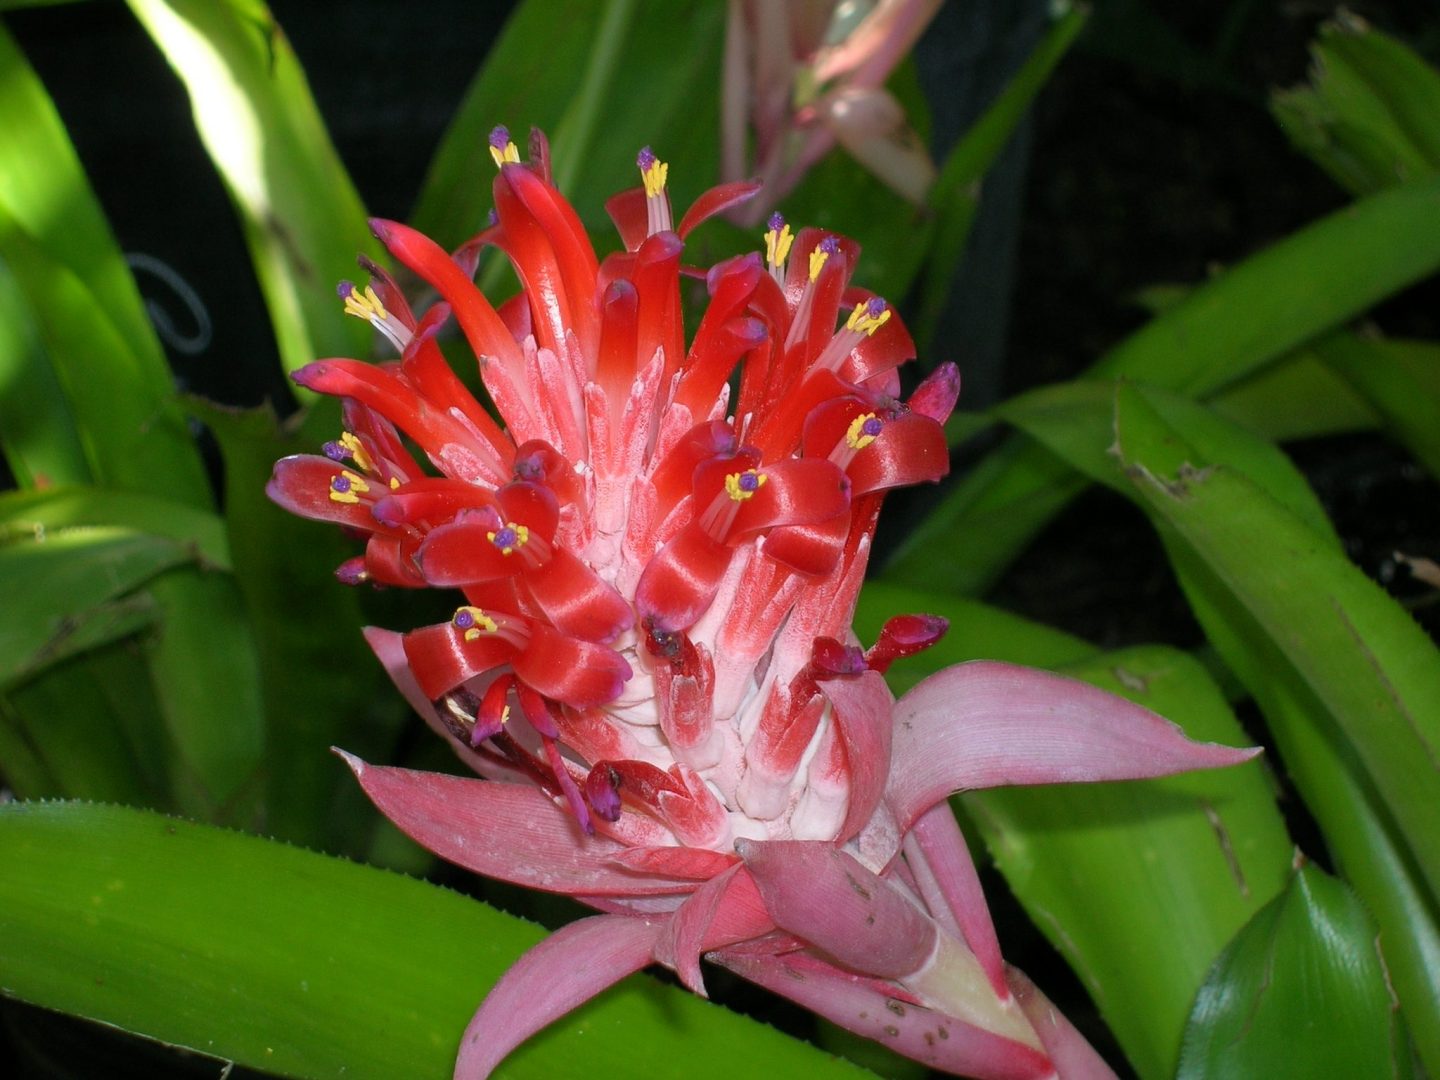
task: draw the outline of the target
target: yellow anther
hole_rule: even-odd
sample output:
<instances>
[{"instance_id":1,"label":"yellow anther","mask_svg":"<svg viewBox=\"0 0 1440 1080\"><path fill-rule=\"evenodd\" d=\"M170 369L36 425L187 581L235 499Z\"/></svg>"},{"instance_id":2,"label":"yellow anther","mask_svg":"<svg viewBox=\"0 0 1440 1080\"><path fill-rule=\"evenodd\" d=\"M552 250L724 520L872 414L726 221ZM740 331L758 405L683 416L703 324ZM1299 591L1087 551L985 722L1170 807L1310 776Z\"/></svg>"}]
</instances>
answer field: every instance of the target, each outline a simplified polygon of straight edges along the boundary
<instances>
[{"instance_id":1,"label":"yellow anther","mask_svg":"<svg viewBox=\"0 0 1440 1080\"><path fill-rule=\"evenodd\" d=\"M473 641L486 633L493 634L498 631L498 624L480 608L467 605L458 607L452 619L453 625L462 630L465 641Z\"/></svg>"},{"instance_id":2,"label":"yellow anther","mask_svg":"<svg viewBox=\"0 0 1440 1080\"><path fill-rule=\"evenodd\" d=\"M891 318L891 310L887 306L877 315L871 313L874 301L858 303L847 320L845 326L847 330L858 332L871 336Z\"/></svg>"},{"instance_id":3,"label":"yellow anther","mask_svg":"<svg viewBox=\"0 0 1440 1080\"><path fill-rule=\"evenodd\" d=\"M647 198L655 198L661 195L665 190L668 176L668 164L656 159L646 169L642 170L642 178Z\"/></svg>"},{"instance_id":4,"label":"yellow anther","mask_svg":"<svg viewBox=\"0 0 1440 1080\"><path fill-rule=\"evenodd\" d=\"M506 163L519 163L520 160L517 147L513 140L507 142L503 149L490 145L489 150L497 169Z\"/></svg>"},{"instance_id":5,"label":"yellow anther","mask_svg":"<svg viewBox=\"0 0 1440 1080\"><path fill-rule=\"evenodd\" d=\"M788 224L782 226L778 232L773 228L765 233L766 254L768 267L775 268L782 266L787 258L794 239L793 235Z\"/></svg>"},{"instance_id":6,"label":"yellow anther","mask_svg":"<svg viewBox=\"0 0 1440 1080\"><path fill-rule=\"evenodd\" d=\"M818 246L810 252L809 261L809 279L812 283L817 280L822 269L829 257L829 252Z\"/></svg>"},{"instance_id":7,"label":"yellow anther","mask_svg":"<svg viewBox=\"0 0 1440 1080\"><path fill-rule=\"evenodd\" d=\"M529 539L529 532L528 527L508 521L503 529L495 531L487 532L487 539L498 547L503 555L507 556L517 549L525 545Z\"/></svg>"},{"instance_id":8,"label":"yellow anther","mask_svg":"<svg viewBox=\"0 0 1440 1080\"><path fill-rule=\"evenodd\" d=\"M374 463L359 440L353 433L345 431L338 441L358 467L363 471L370 472L374 470Z\"/></svg>"},{"instance_id":9,"label":"yellow anther","mask_svg":"<svg viewBox=\"0 0 1440 1080\"><path fill-rule=\"evenodd\" d=\"M872 429L878 427L878 416L873 412L859 415L851 422L845 436L847 446L853 450L859 450L864 448L874 441L879 431L872 433L867 428L867 424ZM871 420L877 423L871 424Z\"/></svg>"},{"instance_id":10,"label":"yellow anther","mask_svg":"<svg viewBox=\"0 0 1440 1080\"><path fill-rule=\"evenodd\" d=\"M383 323L388 317L388 313L371 285L366 285L363 291L352 287L344 299L345 313L368 321L377 320Z\"/></svg>"},{"instance_id":11,"label":"yellow anther","mask_svg":"<svg viewBox=\"0 0 1440 1080\"><path fill-rule=\"evenodd\" d=\"M749 499L763 486L767 479L766 475L752 469L743 472L730 474L725 478L725 489L730 499L736 502L741 502Z\"/></svg>"},{"instance_id":12,"label":"yellow anther","mask_svg":"<svg viewBox=\"0 0 1440 1080\"><path fill-rule=\"evenodd\" d=\"M389 481L389 486L391 490L395 490L399 488L401 483L398 477L392 477Z\"/></svg>"},{"instance_id":13,"label":"yellow anther","mask_svg":"<svg viewBox=\"0 0 1440 1080\"><path fill-rule=\"evenodd\" d=\"M369 486L362 476L348 470L342 470L340 474L332 479L329 492L329 498L333 501L346 504L354 504L359 502L358 496L369 492Z\"/></svg>"}]
</instances>

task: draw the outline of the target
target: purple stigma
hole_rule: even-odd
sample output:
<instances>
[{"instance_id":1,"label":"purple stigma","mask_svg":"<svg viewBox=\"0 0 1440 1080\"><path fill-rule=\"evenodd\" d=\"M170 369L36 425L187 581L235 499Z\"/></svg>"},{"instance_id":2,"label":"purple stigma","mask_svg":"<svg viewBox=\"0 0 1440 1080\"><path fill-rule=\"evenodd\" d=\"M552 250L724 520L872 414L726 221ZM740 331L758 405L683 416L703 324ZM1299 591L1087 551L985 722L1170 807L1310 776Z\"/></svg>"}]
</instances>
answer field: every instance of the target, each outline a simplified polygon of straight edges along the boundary
<instances>
[{"instance_id":1,"label":"purple stigma","mask_svg":"<svg viewBox=\"0 0 1440 1080\"><path fill-rule=\"evenodd\" d=\"M343 494L350 491L352 484L351 480L347 477L342 475L333 476L330 486L333 491L337 493Z\"/></svg>"},{"instance_id":2,"label":"purple stigma","mask_svg":"<svg viewBox=\"0 0 1440 1080\"><path fill-rule=\"evenodd\" d=\"M648 172L655 163L657 159L651 148L647 145L640 150L637 156L637 165L642 172Z\"/></svg>"},{"instance_id":3,"label":"purple stigma","mask_svg":"<svg viewBox=\"0 0 1440 1080\"><path fill-rule=\"evenodd\" d=\"M738 485L741 490L747 492L753 492L757 490L759 486L759 475L753 472L746 472L741 474L738 480Z\"/></svg>"},{"instance_id":4,"label":"purple stigma","mask_svg":"<svg viewBox=\"0 0 1440 1080\"><path fill-rule=\"evenodd\" d=\"M487 218L489 226L494 227L498 222L498 211L493 207L488 210Z\"/></svg>"},{"instance_id":5,"label":"purple stigma","mask_svg":"<svg viewBox=\"0 0 1440 1080\"><path fill-rule=\"evenodd\" d=\"M514 475L521 480L533 482L543 480L544 474L544 466L538 454L531 454L516 459L513 468Z\"/></svg>"},{"instance_id":6,"label":"purple stigma","mask_svg":"<svg viewBox=\"0 0 1440 1080\"><path fill-rule=\"evenodd\" d=\"M336 291L338 296L343 299L348 299L352 293L354 293L356 288L353 282L349 280L341 280L337 285Z\"/></svg>"},{"instance_id":7,"label":"purple stigma","mask_svg":"<svg viewBox=\"0 0 1440 1080\"><path fill-rule=\"evenodd\" d=\"M489 145L495 149L503 152L511 141L510 135L506 126L502 125L498 125L491 130L488 140Z\"/></svg>"},{"instance_id":8,"label":"purple stigma","mask_svg":"<svg viewBox=\"0 0 1440 1080\"><path fill-rule=\"evenodd\" d=\"M879 435L883 428L883 423L876 415L866 419L862 425L862 433L867 436L874 437Z\"/></svg>"},{"instance_id":9,"label":"purple stigma","mask_svg":"<svg viewBox=\"0 0 1440 1080\"><path fill-rule=\"evenodd\" d=\"M462 630L466 630L474 627L475 623L475 619L473 613L463 609L456 612L452 620L454 625Z\"/></svg>"},{"instance_id":10,"label":"purple stigma","mask_svg":"<svg viewBox=\"0 0 1440 1080\"><path fill-rule=\"evenodd\" d=\"M769 218L767 222L768 228L772 231L778 233L785 227L785 220L779 212L774 212Z\"/></svg>"},{"instance_id":11,"label":"purple stigma","mask_svg":"<svg viewBox=\"0 0 1440 1080\"><path fill-rule=\"evenodd\" d=\"M867 302L866 309L866 313L871 319L878 318L885 312L887 304L884 300L878 297L873 297Z\"/></svg>"},{"instance_id":12,"label":"purple stigma","mask_svg":"<svg viewBox=\"0 0 1440 1080\"><path fill-rule=\"evenodd\" d=\"M827 255L834 255L838 253L840 249L838 238L833 235L828 235L818 243L819 249Z\"/></svg>"},{"instance_id":13,"label":"purple stigma","mask_svg":"<svg viewBox=\"0 0 1440 1080\"><path fill-rule=\"evenodd\" d=\"M340 442L331 440L323 444L322 451L326 457L335 462L340 462L349 456L349 452Z\"/></svg>"},{"instance_id":14,"label":"purple stigma","mask_svg":"<svg viewBox=\"0 0 1440 1080\"><path fill-rule=\"evenodd\" d=\"M519 539L515 529L507 525L499 530L495 533L492 542L497 548L513 548Z\"/></svg>"}]
</instances>

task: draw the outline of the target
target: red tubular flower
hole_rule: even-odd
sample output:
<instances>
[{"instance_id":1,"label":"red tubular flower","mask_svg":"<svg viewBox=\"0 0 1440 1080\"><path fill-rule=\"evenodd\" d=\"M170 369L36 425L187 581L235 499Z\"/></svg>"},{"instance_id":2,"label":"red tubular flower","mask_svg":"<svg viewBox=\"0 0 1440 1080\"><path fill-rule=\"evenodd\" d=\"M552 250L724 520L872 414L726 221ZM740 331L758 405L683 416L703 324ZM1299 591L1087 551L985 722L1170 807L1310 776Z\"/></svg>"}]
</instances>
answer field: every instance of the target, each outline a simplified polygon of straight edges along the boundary
<instances>
[{"instance_id":1,"label":"red tubular flower","mask_svg":"<svg viewBox=\"0 0 1440 1080\"><path fill-rule=\"evenodd\" d=\"M1006 665L979 662L941 672L895 703L881 676L891 663L938 641L946 624L933 616L899 616L863 651L849 629L884 491L941 477L949 467L942 427L960 389L954 365L941 365L902 403L894 368L914 355L910 337L883 301L848 285L859 251L849 240L771 219L764 253L722 261L705 275L711 303L687 349L678 297L684 234L754 192L754 184L730 184L702 196L674 230L662 163L648 149L639 156L642 186L610 203L627 249L599 261L573 210L550 183L544 137L533 135L528 165L502 128L495 131L497 222L453 256L404 225L376 221L376 235L444 299L417 319L387 276L341 290L348 311L374 324L402 352L398 365L324 359L295 375L307 387L343 398L347 431L323 454L279 461L268 491L282 506L366 537L365 554L340 568L342 581L459 589L454 617L404 634L367 630L370 646L414 707L484 779L469 780L349 762L367 794L401 828L440 855L485 875L574 895L604 913L561 930L524 957L489 994L463 1039L457 1076L482 1077L521 1039L628 973L658 960L702 994L700 954L937 1068L989 1077L1047 1076L1058 1061L1103 1069L1081 1039L1003 962L967 849L943 800L960 788L1153 776L1244 761L1251 753L1192 743L1156 715L1078 683ZM476 403L444 361L432 335L452 312L472 347L500 423ZM523 293L495 309L470 281L480 245L495 244L514 262ZM403 432L435 470L428 475L404 447Z\"/></svg>"}]
</instances>

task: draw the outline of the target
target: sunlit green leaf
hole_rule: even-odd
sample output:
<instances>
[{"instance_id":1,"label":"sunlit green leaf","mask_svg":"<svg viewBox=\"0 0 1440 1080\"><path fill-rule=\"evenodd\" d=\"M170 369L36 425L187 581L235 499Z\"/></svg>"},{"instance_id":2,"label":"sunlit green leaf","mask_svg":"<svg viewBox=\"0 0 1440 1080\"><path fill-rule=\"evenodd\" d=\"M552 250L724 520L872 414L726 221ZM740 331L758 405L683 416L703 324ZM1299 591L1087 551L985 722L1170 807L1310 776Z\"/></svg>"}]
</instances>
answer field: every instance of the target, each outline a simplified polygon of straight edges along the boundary
<instances>
[{"instance_id":1,"label":"sunlit green leaf","mask_svg":"<svg viewBox=\"0 0 1440 1080\"><path fill-rule=\"evenodd\" d=\"M259 1069L297 1077L448 1078L461 1031L488 987L542 933L539 928L444 890L407 878L271 842L143 812L103 806L19 803L0 807L0 965L5 993ZM589 1077L600 1073L665 1077L733 1077L737 1060L760 1073L781 1076L859 1076L862 1071L770 1029L646 978L635 977L554 1025L509 1058L498 1075L518 1077Z\"/></svg>"},{"instance_id":2,"label":"sunlit green leaf","mask_svg":"<svg viewBox=\"0 0 1440 1080\"><path fill-rule=\"evenodd\" d=\"M339 280L356 276L355 253L361 249L374 256L379 250L369 236L365 212L325 130L290 44L262 0L129 0L131 6L188 90L197 129L235 204L269 312L284 366L289 371L323 355L366 355L373 333L360 320L340 318L334 288Z\"/></svg>"}]
</instances>

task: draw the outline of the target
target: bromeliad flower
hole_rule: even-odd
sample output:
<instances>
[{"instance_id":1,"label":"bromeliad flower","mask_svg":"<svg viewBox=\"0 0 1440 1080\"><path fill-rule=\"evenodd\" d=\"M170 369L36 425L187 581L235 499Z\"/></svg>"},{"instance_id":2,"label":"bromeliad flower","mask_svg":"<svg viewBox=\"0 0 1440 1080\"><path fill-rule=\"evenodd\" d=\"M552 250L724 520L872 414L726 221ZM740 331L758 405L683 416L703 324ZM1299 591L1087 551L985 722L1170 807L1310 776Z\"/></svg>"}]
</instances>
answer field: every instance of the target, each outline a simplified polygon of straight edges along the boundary
<instances>
[{"instance_id":1,"label":"bromeliad flower","mask_svg":"<svg viewBox=\"0 0 1440 1080\"><path fill-rule=\"evenodd\" d=\"M937 171L898 100L884 88L884 82L912 48L941 6L940 0L880 0L872 4L830 0L729 0L722 107L722 169L729 179L756 174L763 185L761 199L730 212L739 224L753 225L761 219L751 207L777 204L837 143L888 186L915 204L923 201Z\"/></svg>"},{"instance_id":2,"label":"bromeliad flower","mask_svg":"<svg viewBox=\"0 0 1440 1080\"><path fill-rule=\"evenodd\" d=\"M967 663L934 676L895 702L882 677L892 661L931 646L947 629L938 617L899 615L864 649L849 630L881 499L891 487L939 479L949 467L941 426L959 395L957 369L943 364L902 402L895 369L914 355L910 337L884 301L849 283L859 251L848 239L771 220L764 249L696 272L681 266L684 237L703 220L753 194L753 183L712 189L674 227L663 164L647 148L638 158L643 185L610 201L626 249L599 261L575 212L551 184L545 139L532 135L528 164L497 128L496 224L452 256L404 225L376 220L373 228L398 261L429 283L443 300L418 318L388 276L369 264L370 285L340 287L348 311L373 323L401 352L397 363L320 360L295 375L304 386L342 398L347 431L321 455L278 462L270 497L299 514L337 522L365 538L365 553L339 568L342 581L459 590L451 620L402 634L372 628L367 639L399 688L483 780L348 762L375 805L414 838L448 860L491 877L574 896L602 913L567 926L525 955L489 993L462 1039L457 1076L482 1077L521 1040L625 975L658 961L702 994L702 955L849 1028L941 1069L983 1077L1104 1074L1104 1063L1002 957L966 846L945 800L953 791L994 786L1148 777L1245 761L1252 752L1192 743L1162 718L1078 682L995 662ZM472 398L441 355L434 333L453 315L468 340L504 427ZM497 309L471 283L480 246L497 246L513 261L523 291ZM702 275L710 301L688 345L682 324L681 279Z\"/></svg>"}]
</instances>

